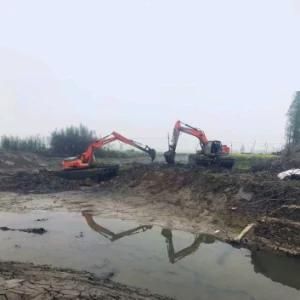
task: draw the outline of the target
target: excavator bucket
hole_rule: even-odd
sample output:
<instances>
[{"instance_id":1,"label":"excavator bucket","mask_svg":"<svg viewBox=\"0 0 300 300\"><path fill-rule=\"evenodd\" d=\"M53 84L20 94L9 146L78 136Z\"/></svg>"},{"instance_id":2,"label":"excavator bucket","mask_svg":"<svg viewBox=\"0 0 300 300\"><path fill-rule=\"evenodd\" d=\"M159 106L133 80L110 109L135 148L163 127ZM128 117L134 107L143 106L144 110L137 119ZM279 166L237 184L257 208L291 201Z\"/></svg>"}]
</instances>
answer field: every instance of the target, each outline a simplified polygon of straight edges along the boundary
<instances>
[{"instance_id":1,"label":"excavator bucket","mask_svg":"<svg viewBox=\"0 0 300 300\"><path fill-rule=\"evenodd\" d=\"M156 157L156 153L155 149L149 148L148 153L151 158L152 162L154 161Z\"/></svg>"},{"instance_id":2,"label":"excavator bucket","mask_svg":"<svg viewBox=\"0 0 300 300\"><path fill-rule=\"evenodd\" d=\"M165 159L168 164L175 164L175 157L176 153L174 151L170 150L168 152L167 150L164 154Z\"/></svg>"}]
</instances>

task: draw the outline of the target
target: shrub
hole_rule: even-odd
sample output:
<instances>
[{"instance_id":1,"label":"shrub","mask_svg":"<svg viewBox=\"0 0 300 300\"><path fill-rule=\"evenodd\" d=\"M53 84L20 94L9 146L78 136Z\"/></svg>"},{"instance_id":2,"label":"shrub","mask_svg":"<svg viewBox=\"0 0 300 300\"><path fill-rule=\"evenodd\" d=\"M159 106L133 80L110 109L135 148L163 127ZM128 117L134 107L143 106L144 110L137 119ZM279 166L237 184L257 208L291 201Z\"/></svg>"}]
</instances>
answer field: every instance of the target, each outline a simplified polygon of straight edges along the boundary
<instances>
[{"instance_id":1,"label":"shrub","mask_svg":"<svg viewBox=\"0 0 300 300\"><path fill-rule=\"evenodd\" d=\"M80 127L71 126L64 129L59 130L55 130L51 135L50 144L51 148L51 152L58 155L77 155L85 151L89 144L95 140L95 133L83 125L78 126Z\"/></svg>"}]
</instances>

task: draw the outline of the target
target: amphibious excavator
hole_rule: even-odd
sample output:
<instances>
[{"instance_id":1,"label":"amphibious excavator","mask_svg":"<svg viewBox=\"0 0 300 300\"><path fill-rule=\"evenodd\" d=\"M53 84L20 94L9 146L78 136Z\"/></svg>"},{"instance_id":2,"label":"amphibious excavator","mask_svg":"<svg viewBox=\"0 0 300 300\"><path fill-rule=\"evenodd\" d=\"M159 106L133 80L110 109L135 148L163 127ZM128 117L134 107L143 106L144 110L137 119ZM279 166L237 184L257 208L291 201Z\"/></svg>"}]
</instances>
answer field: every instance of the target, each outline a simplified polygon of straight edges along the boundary
<instances>
[{"instance_id":1,"label":"amphibious excavator","mask_svg":"<svg viewBox=\"0 0 300 300\"><path fill-rule=\"evenodd\" d=\"M165 160L169 164L174 164L175 162L176 150L179 138L181 132L191 135L197 138L200 144L201 150L195 154L189 155L189 163L199 165L206 166L210 166L212 165L231 169L234 164L234 159L230 155L230 148L226 145L222 145L221 141L215 140L209 141L206 136L203 130L191 126L187 124L177 120L174 127L171 143L169 143L169 150L164 153Z\"/></svg>"},{"instance_id":2,"label":"amphibious excavator","mask_svg":"<svg viewBox=\"0 0 300 300\"><path fill-rule=\"evenodd\" d=\"M143 151L149 155L152 161L156 158L156 151L148 146L127 138L119 133L114 131L110 134L91 143L83 153L75 157L70 157L63 160L62 165L62 170L56 174L62 177L72 179L76 179L91 178L99 180L105 179L113 176L117 173L119 166L117 165L100 165L96 164L95 156L94 154L95 150L103 148L106 145L115 141L119 141Z\"/></svg>"},{"instance_id":3,"label":"amphibious excavator","mask_svg":"<svg viewBox=\"0 0 300 300\"><path fill-rule=\"evenodd\" d=\"M156 158L156 151L148 146L127 138L124 136L116 132L112 132L112 133L106 136L95 141L89 145L85 152L80 155L76 157L72 157L64 159L62 165L63 163L63 169L66 170L82 169L91 168L95 163L95 159L94 152L96 149L100 149L104 146L115 141L119 141L126 144L134 147L146 153L151 157L152 161Z\"/></svg>"}]
</instances>

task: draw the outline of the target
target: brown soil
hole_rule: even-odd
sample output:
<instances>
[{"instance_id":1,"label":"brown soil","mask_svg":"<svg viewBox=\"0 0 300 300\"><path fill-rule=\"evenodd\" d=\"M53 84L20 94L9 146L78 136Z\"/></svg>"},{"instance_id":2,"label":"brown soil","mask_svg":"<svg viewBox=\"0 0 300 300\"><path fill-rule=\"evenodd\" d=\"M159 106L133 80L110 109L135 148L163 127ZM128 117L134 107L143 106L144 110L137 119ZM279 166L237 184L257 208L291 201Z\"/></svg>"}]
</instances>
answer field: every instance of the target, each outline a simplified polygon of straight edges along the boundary
<instances>
[{"instance_id":1,"label":"brown soil","mask_svg":"<svg viewBox=\"0 0 300 300\"><path fill-rule=\"evenodd\" d=\"M5 191L21 193L46 193L66 191L79 189L80 184L84 184L84 182L71 181L55 176L53 172L45 171L39 171L34 173L30 173L23 171L8 175L4 174L0 175L0 191Z\"/></svg>"}]
</instances>

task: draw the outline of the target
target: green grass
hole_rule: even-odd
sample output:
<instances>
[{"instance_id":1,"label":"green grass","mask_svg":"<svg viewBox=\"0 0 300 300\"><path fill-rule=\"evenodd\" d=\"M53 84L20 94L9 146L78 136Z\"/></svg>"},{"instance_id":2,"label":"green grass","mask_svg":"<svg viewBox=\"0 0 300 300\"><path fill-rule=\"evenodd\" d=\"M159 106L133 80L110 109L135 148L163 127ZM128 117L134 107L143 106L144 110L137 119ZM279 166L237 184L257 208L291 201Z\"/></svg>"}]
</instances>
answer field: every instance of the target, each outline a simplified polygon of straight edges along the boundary
<instances>
[{"instance_id":1,"label":"green grass","mask_svg":"<svg viewBox=\"0 0 300 300\"><path fill-rule=\"evenodd\" d=\"M231 155L235 160L235 169L248 170L250 170L252 167L260 165L261 166L267 166L271 164L273 160L277 159L279 157L278 156L271 154L240 154L236 153Z\"/></svg>"}]
</instances>

